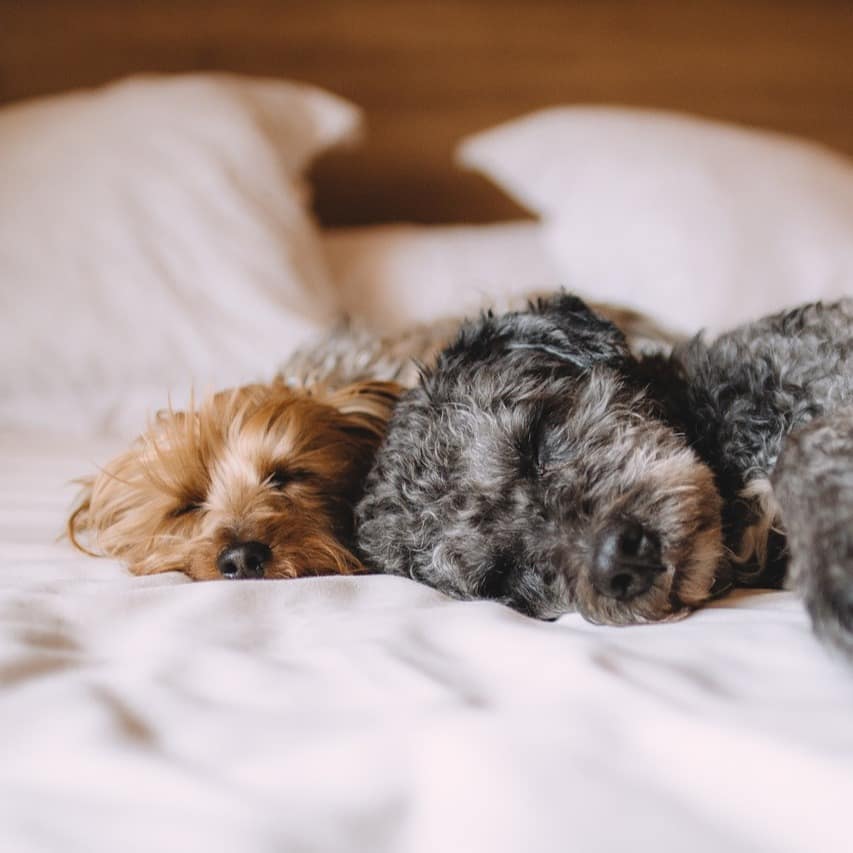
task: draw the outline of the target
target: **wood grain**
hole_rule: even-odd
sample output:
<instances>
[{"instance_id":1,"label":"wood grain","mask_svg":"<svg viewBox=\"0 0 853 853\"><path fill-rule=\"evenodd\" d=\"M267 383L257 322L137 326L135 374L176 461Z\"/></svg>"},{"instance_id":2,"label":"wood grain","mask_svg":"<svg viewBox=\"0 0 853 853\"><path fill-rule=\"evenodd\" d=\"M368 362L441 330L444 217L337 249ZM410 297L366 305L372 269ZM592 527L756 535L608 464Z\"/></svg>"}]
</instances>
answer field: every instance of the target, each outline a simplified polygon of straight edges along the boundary
<instances>
[{"instance_id":1,"label":"wood grain","mask_svg":"<svg viewBox=\"0 0 853 853\"><path fill-rule=\"evenodd\" d=\"M848 0L706 0L595 0L510 2L506 0L292 0L243 0L0 0L0 102L100 83L134 71L220 69L309 80L349 98L366 109L370 137L360 149L328 155L314 169L317 211L327 225L402 220L429 222L497 220L521 212L484 180L454 169L452 149L462 136L543 106L564 102L605 102L670 108L807 135L853 155L853 3Z\"/></svg>"}]
</instances>

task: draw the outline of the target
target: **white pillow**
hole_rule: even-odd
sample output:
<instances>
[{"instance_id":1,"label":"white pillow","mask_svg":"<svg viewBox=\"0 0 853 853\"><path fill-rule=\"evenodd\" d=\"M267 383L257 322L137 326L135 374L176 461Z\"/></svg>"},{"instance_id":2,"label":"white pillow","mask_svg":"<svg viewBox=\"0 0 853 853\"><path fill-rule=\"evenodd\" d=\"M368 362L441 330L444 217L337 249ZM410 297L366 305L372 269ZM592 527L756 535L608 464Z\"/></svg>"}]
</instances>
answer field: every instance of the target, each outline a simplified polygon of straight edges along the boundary
<instances>
[{"instance_id":1,"label":"white pillow","mask_svg":"<svg viewBox=\"0 0 853 853\"><path fill-rule=\"evenodd\" d=\"M559 287L559 276L543 248L540 224L532 221L462 226L387 225L332 229L324 232L323 243L332 273L339 286L342 304L351 317L369 326L387 330L399 331L411 325L454 316L474 314L486 305L502 310L537 292L552 291Z\"/></svg>"},{"instance_id":2,"label":"white pillow","mask_svg":"<svg viewBox=\"0 0 853 853\"><path fill-rule=\"evenodd\" d=\"M665 112L603 107L566 107L546 110L465 139L458 152L460 162L491 177L521 203L544 218L544 240L562 274L564 285L594 299L625 304L649 313L669 325L690 332L702 327L718 330L790 304L853 292L853 168L848 160L817 145L778 135Z\"/></svg>"},{"instance_id":3,"label":"white pillow","mask_svg":"<svg viewBox=\"0 0 853 853\"><path fill-rule=\"evenodd\" d=\"M317 88L287 82L218 75L140 76L102 88L14 105L0 111L0 311L5 323L0 342L0 424L48 424L62 428L99 428L116 417L120 427L136 422L143 410L165 403L170 389L181 395L189 387L225 386L269 374L294 346L338 317L339 308L314 224L305 207L308 197L301 173L317 152L354 136L361 118L354 106Z\"/></svg>"}]
</instances>

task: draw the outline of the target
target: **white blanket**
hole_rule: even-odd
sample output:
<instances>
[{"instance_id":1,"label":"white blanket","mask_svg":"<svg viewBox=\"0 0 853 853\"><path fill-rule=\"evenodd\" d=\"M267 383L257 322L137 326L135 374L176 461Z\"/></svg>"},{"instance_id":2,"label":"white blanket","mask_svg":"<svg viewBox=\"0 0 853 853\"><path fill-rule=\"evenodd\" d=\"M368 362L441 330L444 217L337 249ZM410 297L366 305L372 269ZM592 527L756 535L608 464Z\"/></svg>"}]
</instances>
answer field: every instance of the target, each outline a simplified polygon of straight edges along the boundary
<instances>
[{"instance_id":1,"label":"white blanket","mask_svg":"<svg viewBox=\"0 0 853 853\"><path fill-rule=\"evenodd\" d=\"M739 593L677 624L628 628L596 628L571 615L551 624L532 621L491 602L455 603L411 581L390 577L191 583L176 573L135 579L115 563L79 556L57 538L73 492L67 482L116 449L104 443L5 434L0 444L0 851L351 851L407 853L533 851L849 851L848 805L853 799L853 678L814 641L798 603L789 593Z\"/></svg>"}]
</instances>

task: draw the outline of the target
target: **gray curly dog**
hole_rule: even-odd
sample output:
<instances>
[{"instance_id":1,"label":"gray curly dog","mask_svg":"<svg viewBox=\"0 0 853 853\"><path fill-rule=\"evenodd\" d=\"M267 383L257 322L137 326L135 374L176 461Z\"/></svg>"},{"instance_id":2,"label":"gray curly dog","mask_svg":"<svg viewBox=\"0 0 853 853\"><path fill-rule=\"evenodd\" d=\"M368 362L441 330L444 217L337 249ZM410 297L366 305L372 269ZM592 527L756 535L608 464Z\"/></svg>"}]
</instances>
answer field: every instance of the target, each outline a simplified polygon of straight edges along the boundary
<instances>
[{"instance_id":1,"label":"gray curly dog","mask_svg":"<svg viewBox=\"0 0 853 853\"><path fill-rule=\"evenodd\" d=\"M545 620L575 610L594 623L629 624L677 618L733 586L778 586L787 580L802 592L817 634L853 659L853 408L853 326L853 300L803 306L741 327L708 343L701 336L675 347L670 355L632 356L620 331L573 296L561 293L518 312L471 321L399 402L357 508L358 546L366 563L382 571L410 576L458 598L491 598Z\"/></svg>"}]
</instances>

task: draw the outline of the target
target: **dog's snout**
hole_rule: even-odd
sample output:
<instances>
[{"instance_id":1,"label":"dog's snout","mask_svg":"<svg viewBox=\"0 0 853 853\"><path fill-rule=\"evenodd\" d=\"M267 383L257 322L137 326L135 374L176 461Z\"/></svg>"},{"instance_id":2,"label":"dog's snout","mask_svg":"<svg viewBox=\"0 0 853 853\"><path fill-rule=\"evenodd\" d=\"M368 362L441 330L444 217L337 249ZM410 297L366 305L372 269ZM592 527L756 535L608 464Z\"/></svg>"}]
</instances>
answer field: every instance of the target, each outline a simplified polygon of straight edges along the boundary
<instances>
[{"instance_id":1,"label":"dog's snout","mask_svg":"<svg viewBox=\"0 0 853 853\"><path fill-rule=\"evenodd\" d=\"M600 594L620 600L629 600L647 591L652 585L657 574L663 570L659 538L634 519L622 519L604 528L597 536L593 555L592 576L593 585Z\"/></svg>"},{"instance_id":2,"label":"dog's snout","mask_svg":"<svg viewBox=\"0 0 853 853\"><path fill-rule=\"evenodd\" d=\"M239 542L224 549L217 558L217 567L223 577L229 579L258 578L263 577L265 563L269 561L272 555L270 548L263 543L256 541Z\"/></svg>"}]
</instances>

